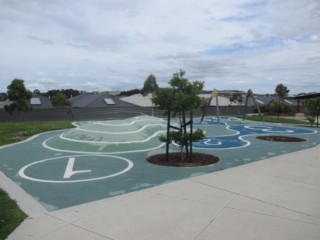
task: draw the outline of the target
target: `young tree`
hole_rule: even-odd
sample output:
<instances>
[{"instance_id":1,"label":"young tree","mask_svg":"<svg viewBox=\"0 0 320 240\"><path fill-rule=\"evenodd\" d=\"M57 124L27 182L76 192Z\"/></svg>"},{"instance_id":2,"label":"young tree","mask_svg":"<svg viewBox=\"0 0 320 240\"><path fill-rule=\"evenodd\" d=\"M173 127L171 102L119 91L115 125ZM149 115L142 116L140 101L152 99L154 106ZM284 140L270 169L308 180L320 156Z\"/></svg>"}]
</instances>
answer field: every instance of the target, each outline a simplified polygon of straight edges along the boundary
<instances>
[{"instance_id":1,"label":"young tree","mask_svg":"<svg viewBox=\"0 0 320 240\"><path fill-rule=\"evenodd\" d=\"M51 98L51 102L54 107L64 107L71 106L71 104L70 100L67 99L66 94L65 96L62 92L58 93L52 97Z\"/></svg>"},{"instance_id":2,"label":"young tree","mask_svg":"<svg viewBox=\"0 0 320 240\"><path fill-rule=\"evenodd\" d=\"M154 115L153 110L153 106L154 104L152 98L153 100L153 95L154 91L155 91L159 88L157 83L156 80L155 76L152 73L151 76L150 74L146 80L145 79L144 85L141 91L142 95L145 96L150 93L151 93L152 109L152 116Z\"/></svg>"},{"instance_id":3,"label":"young tree","mask_svg":"<svg viewBox=\"0 0 320 240\"><path fill-rule=\"evenodd\" d=\"M7 90L8 88L7 94L8 98L11 102L11 104L6 106L5 105L5 110L11 114L12 114L16 111L19 112L24 111L24 112L32 110L32 108L29 103L30 98L31 99L32 95L31 91L30 91L26 89L24 84L24 80L18 79L14 79L10 85L8 85Z\"/></svg>"},{"instance_id":4,"label":"young tree","mask_svg":"<svg viewBox=\"0 0 320 240\"><path fill-rule=\"evenodd\" d=\"M236 92L232 94L229 99L231 101L229 102L236 103L237 103L237 109L239 115L240 113L240 109L239 111L240 105L241 104L243 103L243 96L241 92Z\"/></svg>"},{"instance_id":5,"label":"young tree","mask_svg":"<svg viewBox=\"0 0 320 240\"><path fill-rule=\"evenodd\" d=\"M204 83L199 81L190 82L185 77L185 72L181 70L179 73L175 73L169 83L172 88L163 88L156 91L152 101L162 109L167 110L168 116L168 126L167 136L161 136L159 140L167 142L167 157L168 155L168 144L174 141L180 145L181 155L181 160L187 159L192 160L192 141L197 141L205 137L203 130L198 129L193 133L193 110L200 107L202 100L198 95L203 90ZM170 123L171 111L179 116L180 127L171 126ZM190 112L190 118L188 122L187 120L186 112ZM173 128L173 132L169 130ZM182 153L185 149L185 154ZM190 129L188 132L188 125Z\"/></svg>"},{"instance_id":6,"label":"young tree","mask_svg":"<svg viewBox=\"0 0 320 240\"><path fill-rule=\"evenodd\" d=\"M278 95L278 99L280 110L278 113L278 119L279 117L280 112L283 113L283 106L285 97L287 96L290 90L284 85L281 83L277 85L275 89L276 94Z\"/></svg>"},{"instance_id":7,"label":"young tree","mask_svg":"<svg viewBox=\"0 0 320 240\"><path fill-rule=\"evenodd\" d=\"M141 92L144 96L150 93L152 93L158 89L159 88L157 83L156 80L155 76L152 73L151 76L150 74L146 80L145 79L144 85L141 91Z\"/></svg>"},{"instance_id":8,"label":"young tree","mask_svg":"<svg viewBox=\"0 0 320 240\"><path fill-rule=\"evenodd\" d=\"M306 107L309 113L308 119L312 127L315 122L317 119L317 128L318 126L319 119L320 105L320 98L318 97L319 98L308 99L304 100L304 104Z\"/></svg>"}]
</instances>

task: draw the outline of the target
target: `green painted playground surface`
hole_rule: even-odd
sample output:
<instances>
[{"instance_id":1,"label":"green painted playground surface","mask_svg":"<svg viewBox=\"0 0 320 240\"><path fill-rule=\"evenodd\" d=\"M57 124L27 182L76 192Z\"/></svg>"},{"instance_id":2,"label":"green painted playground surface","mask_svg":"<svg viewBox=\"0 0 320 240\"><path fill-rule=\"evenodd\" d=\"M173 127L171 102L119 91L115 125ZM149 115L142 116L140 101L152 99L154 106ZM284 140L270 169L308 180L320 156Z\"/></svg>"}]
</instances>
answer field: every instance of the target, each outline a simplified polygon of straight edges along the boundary
<instances>
[{"instance_id":1,"label":"green painted playground surface","mask_svg":"<svg viewBox=\"0 0 320 240\"><path fill-rule=\"evenodd\" d=\"M147 156L164 151L164 144L158 140L159 134L166 134L166 123L164 119L147 116L142 116L123 120L97 121L81 122L75 123L76 128L72 129L44 133L33 137L23 142L0 148L0 170L49 210L55 210L134 191L149 187L245 164L256 161L267 159L274 156L313 147L320 143L320 133L312 129L290 125L268 124L249 122L243 122L234 118L222 118L219 124L215 117L206 117L202 123L197 118L194 122L194 128L202 128L206 133L207 137L201 141L194 143L194 151L212 154L220 158L220 162L208 166L189 168L166 167L151 164L146 161ZM282 135L293 136L305 139L305 142L274 142L255 139L259 135ZM170 151L178 151L177 146L171 144Z\"/></svg>"}]
</instances>

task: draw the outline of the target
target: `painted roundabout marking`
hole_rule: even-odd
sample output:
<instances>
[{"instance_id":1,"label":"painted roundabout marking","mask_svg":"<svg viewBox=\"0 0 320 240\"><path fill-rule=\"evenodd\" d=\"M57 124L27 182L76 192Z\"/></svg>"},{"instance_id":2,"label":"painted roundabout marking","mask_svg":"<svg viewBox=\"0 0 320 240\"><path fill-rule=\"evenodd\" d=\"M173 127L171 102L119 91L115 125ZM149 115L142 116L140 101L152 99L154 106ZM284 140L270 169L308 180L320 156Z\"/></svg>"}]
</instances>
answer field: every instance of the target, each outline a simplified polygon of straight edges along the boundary
<instances>
[{"instance_id":1,"label":"painted roundabout marking","mask_svg":"<svg viewBox=\"0 0 320 240\"><path fill-rule=\"evenodd\" d=\"M44 159L39 161L33 162L23 167L19 171L19 175L23 178L32 181L48 183L73 183L86 182L100 180L114 177L123 174L127 172L132 168L134 164L128 159L122 157L109 155L99 155L93 154L95 155L81 155L63 156ZM27 169L34 167L39 164L45 164L51 161L57 161L65 159L68 159L68 163L65 169L64 173L63 178L69 178L73 175L78 174L92 172L88 169L86 170L74 171L73 168L74 162L76 158L80 158L83 157L87 157L104 158L111 158L123 161L128 165L124 169L104 176L87 178L74 180L55 180L40 178L32 177L27 175L26 172ZM101 160L106 161L105 159Z\"/></svg>"}]
</instances>

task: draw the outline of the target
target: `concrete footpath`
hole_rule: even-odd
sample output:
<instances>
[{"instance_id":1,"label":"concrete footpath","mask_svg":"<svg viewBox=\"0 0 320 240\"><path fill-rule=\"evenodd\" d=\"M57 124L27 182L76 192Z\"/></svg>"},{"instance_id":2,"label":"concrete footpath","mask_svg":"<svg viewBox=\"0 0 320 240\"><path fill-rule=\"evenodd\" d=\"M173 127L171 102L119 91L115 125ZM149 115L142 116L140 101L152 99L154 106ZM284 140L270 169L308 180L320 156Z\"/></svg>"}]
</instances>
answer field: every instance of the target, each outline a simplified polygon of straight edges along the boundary
<instances>
[{"instance_id":1,"label":"concrete footpath","mask_svg":"<svg viewBox=\"0 0 320 240\"><path fill-rule=\"evenodd\" d=\"M113 239L117 240L148 239L181 239L186 240L221 239L266 240L275 239L320 240L320 145L313 148L280 156L233 168L175 182L94 202L56 211L40 213L36 210L34 216L28 218L9 236L10 240L34 239L41 240L72 239Z\"/></svg>"}]
</instances>

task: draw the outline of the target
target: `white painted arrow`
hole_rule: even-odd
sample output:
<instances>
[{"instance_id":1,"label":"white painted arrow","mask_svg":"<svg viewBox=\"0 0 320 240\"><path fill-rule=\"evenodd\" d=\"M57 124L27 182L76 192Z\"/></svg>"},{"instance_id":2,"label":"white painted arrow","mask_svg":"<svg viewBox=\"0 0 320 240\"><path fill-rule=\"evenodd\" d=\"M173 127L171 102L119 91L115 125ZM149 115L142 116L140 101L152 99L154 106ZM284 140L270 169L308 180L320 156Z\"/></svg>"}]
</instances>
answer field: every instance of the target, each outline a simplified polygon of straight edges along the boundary
<instances>
[{"instance_id":1,"label":"white painted arrow","mask_svg":"<svg viewBox=\"0 0 320 240\"><path fill-rule=\"evenodd\" d=\"M83 173L91 172L91 170L82 170L74 171L73 169L75 158L69 158L68 162L63 178L66 179L71 177L72 176L76 174Z\"/></svg>"}]
</instances>

